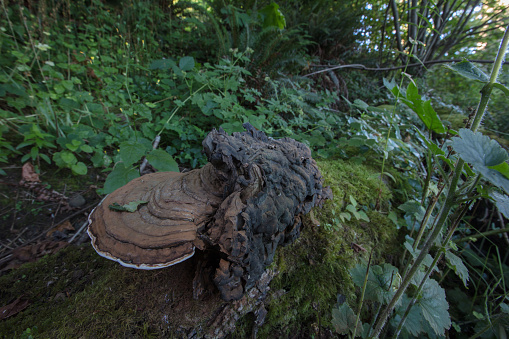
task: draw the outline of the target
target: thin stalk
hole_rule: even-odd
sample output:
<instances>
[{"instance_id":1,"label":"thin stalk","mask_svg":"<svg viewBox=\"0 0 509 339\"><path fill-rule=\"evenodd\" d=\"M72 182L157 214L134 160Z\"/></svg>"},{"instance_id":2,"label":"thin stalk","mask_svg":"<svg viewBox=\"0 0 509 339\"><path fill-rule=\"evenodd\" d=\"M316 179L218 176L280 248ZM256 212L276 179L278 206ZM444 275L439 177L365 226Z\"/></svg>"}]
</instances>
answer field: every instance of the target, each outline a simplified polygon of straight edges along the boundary
<instances>
[{"instance_id":1,"label":"thin stalk","mask_svg":"<svg viewBox=\"0 0 509 339\"><path fill-rule=\"evenodd\" d=\"M486 237L492 235L494 235L502 233L509 232L509 227L506 228L493 230L482 233L477 234L468 236L455 240L454 239L454 243L459 243L471 240L477 239L482 237Z\"/></svg>"},{"instance_id":2,"label":"thin stalk","mask_svg":"<svg viewBox=\"0 0 509 339\"><path fill-rule=\"evenodd\" d=\"M491 93L498 77L508 47L509 41L509 25L508 25L500 45L497 56L493 65L489 82L485 85L481 91L481 99L478 106L476 115L472 124L471 130L475 132L479 127L483 117L489 101Z\"/></svg>"},{"instance_id":3,"label":"thin stalk","mask_svg":"<svg viewBox=\"0 0 509 339\"><path fill-rule=\"evenodd\" d=\"M364 281L361 293L361 295L359 303L357 315L353 331L353 335L352 338L354 339L355 338L357 326L360 318L360 314L362 309L364 298L366 288L369 275L369 271L371 263L372 258L373 248L370 253Z\"/></svg>"},{"instance_id":4,"label":"thin stalk","mask_svg":"<svg viewBox=\"0 0 509 339\"><path fill-rule=\"evenodd\" d=\"M416 301L417 297L421 292L424 285L427 280L438 262L446 251L447 250L447 246L461 220L468 210L469 205L466 205L456 219L447 236L445 240L442 244L441 248L435 257L432 263L427 270L414 296L408 305L406 310L398 325L395 336L396 339L398 337L409 313Z\"/></svg>"}]
</instances>

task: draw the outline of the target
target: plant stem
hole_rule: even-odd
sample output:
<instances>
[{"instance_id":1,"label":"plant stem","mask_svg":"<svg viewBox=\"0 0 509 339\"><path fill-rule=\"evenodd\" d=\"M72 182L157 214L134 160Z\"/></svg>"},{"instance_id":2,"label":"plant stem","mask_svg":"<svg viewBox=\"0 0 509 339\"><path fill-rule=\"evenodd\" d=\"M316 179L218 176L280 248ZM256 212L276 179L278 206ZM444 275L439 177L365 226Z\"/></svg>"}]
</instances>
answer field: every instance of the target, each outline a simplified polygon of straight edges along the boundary
<instances>
[{"instance_id":1,"label":"plant stem","mask_svg":"<svg viewBox=\"0 0 509 339\"><path fill-rule=\"evenodd\" d=\"M361 293L361 295L359 303L357 315L353 331L353 335L352 338L354 339L355 338L357 326L360 318L360 314L361 312L364 299L365 292L369 275L369 271L372 257L373 250L372 248L369 258L364 281Z\"/></svg>"},{"instance_id":2,"label":"plant stem","mask_svg":"<svg viewBox=\"0 0 509 339\"><path fill-rule=\"evenodd\" d=\"M483 117L490 98L491 93L498 77L508 46L509 42L509 26L508 26L501 42L495 62L493 65L489 82L482 88L481 93L481 99L478 106L477 110L476 115L472 124L471 130L475 132L479 127Z\"/></svg>"}]
</instances>

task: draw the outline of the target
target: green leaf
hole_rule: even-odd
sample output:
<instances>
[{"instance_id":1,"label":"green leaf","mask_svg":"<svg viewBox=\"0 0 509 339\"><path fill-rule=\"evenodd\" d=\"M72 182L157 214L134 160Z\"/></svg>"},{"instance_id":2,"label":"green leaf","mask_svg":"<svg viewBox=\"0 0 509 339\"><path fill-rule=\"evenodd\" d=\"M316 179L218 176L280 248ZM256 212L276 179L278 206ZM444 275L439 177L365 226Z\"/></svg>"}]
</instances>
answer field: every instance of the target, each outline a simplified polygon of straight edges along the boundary
<instances>
[{"instance_id":1,"label":"green leaf","mask_svg":"<svg viewBox=\"0 0 509 339\"><path fill-rule=\"evenodd\" d=\"M194 58L189 56L184 56L186 57L182 57L179 62L179 68L183 71L189 71L193 69L195 65L195 63Z\"/></svg>"},{"instance_id":2,"label":"green leaf","mask_svg":"<svg viewBox=\"0 0 509 339\"><path fill-rule=\"evenodd\" d=\"M455 152L466 162L471 164L475 172L482 175L494 185L502 188L509 193L509 180L501 173L497 170L489 168L501 164L509 159L507 152L495 141L479 132L474 132L468 129L460 129L459 134L460 137L454 137L451 144Z\"/></svg>"},{"instance_id":3,"label":"green leaf","mask_svg":"<svg viewBox=\"0 0 509 339\"><path fill-rule=\"evenodd\" d=\"M456 274L462 281L465 287L468 288L467 283L469 279L468 269L467 268L464 264L461 258L457 256L450 251L446 251L445 256L448 266L453 269Z\"/></svg>"},{"instance_id":4,"label":"green leaf","mask_svg":"<svg viewBox=\"0 0 509 339\"><path fill-rule=\"evenodd\" d=\"M422 326L423 316L422 312L421 307L412 307L407 317L403 326L403 329L406 329L413 337L417 338L419 334L424 330ZM409 304L411 300L406 294L403 294L401 306L396 309L396 313L393 320L391 322L395 327L398 325Z\"/></svg>"},{"instance_id":5,"label":"green leaf","mask_svg":"<svg viewBox=\"0 0 509 339\"><path fill-rule=\"evenodd\" d=\"M508 305L504 303L500 304L501 311L506 314L509 314L509 305Z\"/></svg>"},{"instance_id":6,"label":"green leaf","mask_svg":"<svg viewBox=\"0 0 509 339\"><path fill-rule=\"evenodd\" d=\"M418 201L414 200L410 200L399 206L398 208L408 214L413 216L418 220L422 219L425 213L425 210L422 205Z\"/></svg>"},{"instance_id":7,"label":"green leaf","mask_svg":"<svg viewBox=\"0 0 509 339\"><path fill-rule=\"evenodd\" d=\"M120 156L125 165L126 166L130 166L134 163L140 160L145 154L147 150L146 146L140 143L133 141L127 141L120 144Z\"/></svg>"},{"instance_id":8,"label":"green leaf","mask_svg":"<svg viewBox=\"0 0 509 339\"><path fill-rule=\"evenodd\" d=\"M76 163L77 161L76 157L75 156L72 152L67 151L63 151L59 153L63 162L68 165L72 165Z\"/></svg>"},{"instance_id":9,"label":"green leaf","mask_svg":"<svg viewBox=\"0 0 509 339\"><path fill-rule=\"evenodd\" d=\"M347 303L343 303L343 304L336 308L332 308L332 323L337 333L345 335L352 332L355 325L356 320L356 316L352 309L351 309ZM356 332L359 337L362 334L363 330L361 322L359 321Z\"/></svg>"},{"instance_id":10,"label":"green leaf","mask_svg":"<svg viewBox=\"0 0 509 339\"><path fill-rule=\"evenodd\" d=\"M405 104L411 108L419 117L426 127L434 132L442 134L446 132L445 128L442 123L438 115L431 105L431 100L423 101L421 97L418 93L418 90L414 82L410 82L407 88L406 100L401 99Z\"/></svg>"},{"instance_id":11,"label":"green leaf","mask_svg":"<svg viewBox=\"0 0 509 339\"><path fill-rule=\"evenodd\" d=\"M421 251L417 249L418 250L413 250L414 239L410 238L407 234L406 239L406 240L404 244L405 247L409 252L412 256L415 260L419 255ZM422 262L422 265L426 267L430 267L432 265L433 261L433 257L429 254L427 254ZM438 270L435 265L434 271L438 271Z\"/></svg>"},{"instance_id":12,"label":"green leaf","mask_svg":"<svg viewBox=\"0 0 509 339\"><path fill-rule=\"evenodd\" d=\"M160 171L166 171L179 172L178 164L169 153L160 149L155 149L149 153L146 157L149 163L155 168Z\"/></svg>"},{"instance_id":13,"label":"green leaf","mask_svg":"<svg viewBox=\"0 0 509 339\"><path fill-rule=\"evenodd\" d=\"M139 177L139 172L135 169L130 167L126 167L124 163L118 163L113 170L107 177L103 189L99 192L103 194L108 194L119 188L123 186L133 179Z\"/></svg>"},{"instance_id":14,"label":"green leaf","mask_svg":"<svg viewBox=\"0 0 509 339\"><path fill-rule=\"evenodd\" d=\"M454 71L458 73L464 77L478 81L486 83L489 81L489 76L487 75L481 70L472 63L466 59L458 63L449 64L445 65L445 66Z\"/></svg>"},{"instance_id":15,"label":"green leaf","mask_svg":"<svg viewBox=\"0 0 509 339\"><path fill-rule=\"evenodd\" d=\"M87 169L86 165L82 162L78 162L78 163L71 166L71 171L72 169L73 173L80 175L84 175L87 174Z\"/></svg>"},{"instance_id":16,"label":"green leaf","mask_svg":"<svg viewBox=\"0 0 509 339\"><path fill-rule=\"evenodd\" d=\"M435 332L438 336L443 336L446 329L449 329L451 325L450 317L448 311L449 305L446 300L445 290L439 286L438 282L433 279L427 279L420 294L417 298L415 306L420 307L424 318ZM413 279L413 283L418 286L424 277L424 272L417 272Z\"/></svg>"},{"instance_id":17,"label":"green leaf","mask_svg":"<svg viewBox=\"0 0 509 339\"><path fill-rule=\"evenodd\" d=\"M398 287L399 275L397 268L389 264L384 264L380 266L376 265L370 267L366 286L365 299L375 301L386 304L390 301ZM361 287L363 286L366 272L366 266L364 265L358 264L350 270L352 280L357 286Z\"/></svg>"},{"instance_id":18,"label":"green leaf","mask_svg":"<svg viewBox=\"0 0 509 339\"><path fill-rule=\"evenodd\" d=\"M505 162L501 163L501 164L493 166L488 166L488 168L492 169L497 171L503 175L508 179L509 179L509 164Z\"/></svg>"},{"instance_id":19,"label":"green leaf","mask_svg":"<svg viewBox=\"0 0 509 339\"><path fill-rule=\"evenodd\" d=\"M491 196L495 201L495 203L498 209L505 217L509 219L509 197L506 195L501 194L497 192L493 192Z\"/></svg>"},{"instance_id":20,"label":"green leaf","mask_svg":"<svg viewBox=\"0 0 509 339\"><path fill-rule=\"evenodd\" d=\"M111 205L108 206L110 210L112 210L122 212L130 212L132 213L136 211L140 205L147 204L148 202L149 201L138 200L137 201L133 201L128 203L128 204L121 205L117 203L116 202Z\"/></svg>"},{"instance_id":21,"label":"green leaf","mask_svg":"<svg viewBox=\"0 0 509 339\"><path fill-rule=\"evenodd\" d=\"M276 27L280 29L284 29L286 25L286 21L284 15L280 12L279 7L275 2L273 2L266 6L259 11L262 17L263 23L263 28Z\"/></svg>"},{"instance_id":22,"label":"green leaf","mask_svg":"<svg viewBox=\"0 0 509 339\"><path fill-rule=\"evenodd\" d=\"M499 89L502 90L503 93L507 96L509 96L509 88L508 88L503 85L499 83L493 83L494 87Z\"/></svg>"}]
</instances>

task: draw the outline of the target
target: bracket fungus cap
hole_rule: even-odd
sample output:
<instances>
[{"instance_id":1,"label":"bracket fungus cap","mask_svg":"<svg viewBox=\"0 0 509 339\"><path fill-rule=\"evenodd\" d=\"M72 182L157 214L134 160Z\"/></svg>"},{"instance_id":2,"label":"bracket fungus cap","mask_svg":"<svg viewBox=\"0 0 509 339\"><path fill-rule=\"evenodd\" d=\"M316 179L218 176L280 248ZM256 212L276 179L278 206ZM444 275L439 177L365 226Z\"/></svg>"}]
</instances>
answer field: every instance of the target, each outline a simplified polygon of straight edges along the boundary
<instances>
[{"instance_id":1,"label":"bracket fungus cap","mask_svg":"<svg viewBox=\"0 0 509 339\"><path fill-rule=\"evenodd\" d=\"M208 180L212 177L206 173L213 168L209 164L203 168L185 173L171 172L158 172L137 178L105 197L89 216L88 233L92 241L92 245L99 255L118 262L123 266L141 269L154 269L166 267L179 263L193 256L197 239L197 231L209 221L222 200L217 193L217 184ZM109 206L115 203L123 205L133 201L147 201L133 213L110 210Z\"/></svg>"}]
</instances>

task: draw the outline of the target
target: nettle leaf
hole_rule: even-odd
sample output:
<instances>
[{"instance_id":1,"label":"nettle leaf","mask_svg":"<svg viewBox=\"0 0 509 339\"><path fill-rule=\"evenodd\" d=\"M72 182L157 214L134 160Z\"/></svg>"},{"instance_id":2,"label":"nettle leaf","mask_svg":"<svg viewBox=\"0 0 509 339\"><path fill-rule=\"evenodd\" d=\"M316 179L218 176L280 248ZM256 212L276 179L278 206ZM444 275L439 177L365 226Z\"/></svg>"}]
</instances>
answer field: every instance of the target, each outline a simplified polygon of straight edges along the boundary
<instances>
[{"instance_id":1,"label":"nettle leaf","mask_svg":"<svg viewBox=\"0 0 509 339\"><path fill-rule=\"evenodd\" d=\"M370 266L365 293L365 299L379 302L385 304L389 302L394 295L400 280L397 268L389 264ZM359 287L363 287L366 271L366 266L358 264L350 270L350 272L353 282Z\"/></svg>"},{"instance_id":2,"label":"nettle leaf","mask_svg":"<svg viewBox=\"0 0 509 339\"><path fill-rule=\"evenodd\" d=\"M453 271L459 276L462 281L465 287L468 288L467 283L469 279L469 275L467 267L464 264L461 258L457 256L450 251L446 251L445 256L447 263L448 266L453 269Z\"/></svg>"},{"instance_id":3,"label":"nettle leaf","mask_svg":"<svg viewBox=\"0 0 509 339\"><path fill-rule=\"evenodd\" d=\"M504 171L503 163L509 159L507 152L495 141L479 132L474 132L468 129L460 129L459 133L460 137L456 137L452 138L451 144L455 152L466 162L471 164L475 172L484 176L489 181L496 186L503 188L509 194L509 180L504 175L496 169L498 165L502 165L500 170Z\"/></svg>"},{"instance_id":4,"label":"nettle leaf","mask_svg":"<svg viewBox=\"0 0 509 339\"><path fill-rule=\"evenodd\" d=\"M136 211L140 205L147 204L148 202L149 201L138 200L136 201L132 201L127 204L121 205L117 203L116 202L111 205L108 206L110 210L112 210L122 212L130 212L132 213Z\"/></svg>"},{"instance_id":5,"label":"nettle leaf","mask_svg":"<svg viewBox=\"0 0 509 339\"><path fill-rule=\"evenodd\" d=\"M509 198L507 195L501 194L497 192L493 192L491 195L492 199L493 198L498 209L505 217L509 219Z\"/></svg>"},{"instance_id":6,"label":"nettle leaf","mask_svg":"<svg viewBox=\"0 0 509 339\"><path fill-rule=\"evenodd\" d=\"M103 194L108 194L119 188L123 186L133 179L140 176L138 170L129 166L127 166L123 163L118 163L113 170L107 177L103 189L99 192Z\"/></svg>"},{"instance_id":7,"label":"nettle leaf","mask_svg":"<svg viewBox=\"0 0 509 339\"><path fill-rule=\"evenodd\" d=\"M155 168L160 171L168 171L179 172L179 168L177 163L170 154L163 150L159 149L155 149L149 153L146 157L148 162Z\"/></svg>"},{"instance_id":8,"label":"nettle leaf","mask_svg":"<svg viewBox=\"0 0 509 339\"><path fill-rule=\"evenodd\" d=\"M356 315L346 302L336 308L332 309L332 323L337 333L346 335L352 332L355 325L356 319ZM360 337L364 329L363 328L361 322L359 321L356 332Z\"/></svg>"},{"instance_id":9,"label":"nettle leaf","mask_svg":"<svg viewBox=\"0 0 509 339\"><path fill-rule=\"evenodd\" d=\"M427 279L420 294L417 298L414 307L420 307L424 318L438 336L443 336L446 329L449 329L451 325L450 317L448 311L449 305L446 299L445 290L433 279ZM418 287L424 277L425 273L421 272L417 272L413 279L413 283Z\"/></svg>"},{"instance_id":10,"label":"nettle leaf","mask_svg":"<svg viewBox=\"0 0 509 339\"><path fill-rule=\"evenodd\" d=\"M414 337L417 337L420 333L424 331L422 324L423 316L421 307L412 307L404 323L403 328L410 334ZM406 294L403 294L401 301L401 306L396 309L396 313L394 317L391 321L391 324L395 327L398 325L409 304L411 300Z\"/></svg>"},{"instance_id":11,"label":"nettle leaf","mask_svg":"<svg viewBox=\"0 0 509 339\"><path fill-rule=\"evenodd\" d=\"M478 81L486 83L489 81L489 76L484 73L484 72L466 59L458 63L448 64L444 66L456 72L464 77Z\"/></svg>"},{"instance_id":12,"label":"nettle leaf","mask_svg":"<svg viewBox=\"0 0 509 339\"><path fill-rule=\"evenodd\" d=\"M188 71L192 70L195 66L195 62L194 58L189 56L184 56L186 57L182 57L179 62L179 68L183 71Z\"/></svg>"}]
</instances>

